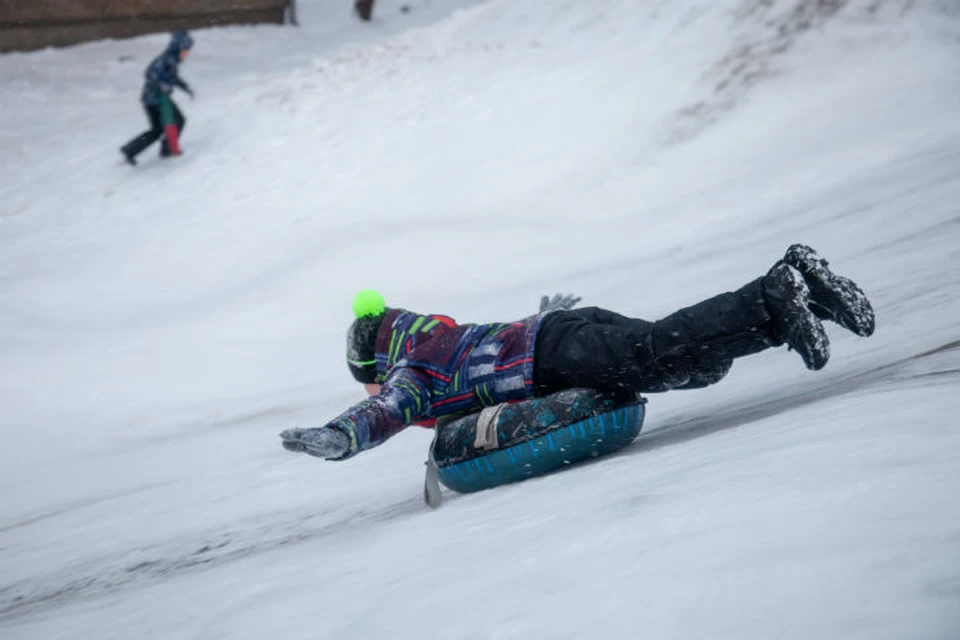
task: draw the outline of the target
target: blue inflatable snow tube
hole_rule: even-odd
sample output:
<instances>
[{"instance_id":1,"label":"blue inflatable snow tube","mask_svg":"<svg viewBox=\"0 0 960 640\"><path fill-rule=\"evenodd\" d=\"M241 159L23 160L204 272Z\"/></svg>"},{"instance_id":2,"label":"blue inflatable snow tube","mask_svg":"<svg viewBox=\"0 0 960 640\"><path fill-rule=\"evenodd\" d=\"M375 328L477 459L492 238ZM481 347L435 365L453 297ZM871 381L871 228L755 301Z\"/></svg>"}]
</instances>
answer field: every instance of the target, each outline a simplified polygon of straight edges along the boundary
<instances>
[{"instance_id":1,"label":"blue inflatable snow tube","mask_svg":"<svg viewBox=\"0 0 960 640\"><path fill-rule=\"evenodd\" d=\"M588 389L571 389L547 396L486 409L480 414L473 414L439 426L432 452L441 484L460 493L469 493L541 475L583 460L611 453L631 443L640 432L645 415L644 399L637 397L617 397Z\"/></svg>"}]
</instances>

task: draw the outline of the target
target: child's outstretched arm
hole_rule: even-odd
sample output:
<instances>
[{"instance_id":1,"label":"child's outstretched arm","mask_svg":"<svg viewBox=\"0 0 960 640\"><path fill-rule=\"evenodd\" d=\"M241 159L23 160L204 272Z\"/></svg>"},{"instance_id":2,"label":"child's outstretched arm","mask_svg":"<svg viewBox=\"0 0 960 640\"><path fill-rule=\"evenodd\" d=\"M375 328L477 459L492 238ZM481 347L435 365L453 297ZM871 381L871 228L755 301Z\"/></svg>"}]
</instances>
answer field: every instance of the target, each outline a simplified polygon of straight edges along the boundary
<instances>
[{"instance_id":1,"label":"child's outstretched arm","mask_svg":"<svg viewBox=\"0 0 960 640\"><path fill-rule=\"evenodd\" d=\"M290 450L334 460L346 459L362 451L379 445L411 424L429 415L431 397L428 377L414 369L399 366L382 386L379 394L362 401L322 427L303 429L290 429L281 433L284 447Z\"/></svg>"}]
</instances>

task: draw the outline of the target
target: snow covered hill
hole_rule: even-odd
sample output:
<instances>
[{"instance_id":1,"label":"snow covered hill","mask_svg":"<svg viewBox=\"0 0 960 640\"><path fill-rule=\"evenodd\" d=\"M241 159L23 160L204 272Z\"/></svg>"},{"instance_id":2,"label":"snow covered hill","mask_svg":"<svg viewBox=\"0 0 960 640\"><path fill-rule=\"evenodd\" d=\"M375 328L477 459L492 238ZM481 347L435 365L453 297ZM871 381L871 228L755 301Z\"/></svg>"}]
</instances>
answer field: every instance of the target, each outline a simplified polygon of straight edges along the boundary
<instances>
[{"instance_id":1,"label":"snow covered hill","mask_svg":"<svg viewBox=\"0 0 960 640\"><path fill-rule=\"evenodd\" d=\"M302 28L238 27L197 31L195 52L181 69L198 98L177 97L188 118L182 158L163 162L150 150L136 169L125 165L116 149L146 125L138 100L142 69L167 43L162 35L0 57L0 413L0 635L4 638L515 638L946 639L960 636L960 323L960 8L955 0L592 0L380 0L371 25L351 18L347 0L299 0ZM589 303L652 319L754 278L796 241L812 244L867 290L877 307L878 333L866 341L831 327L833 358L815 375L785 348L745 359L716 388L651 396L644 436L616 456L536 480L468 496L447 493L444 508L430 512L419 501L428 432L416 428L343 465L290 455L278 446L281 428L319 425L362 396L342 362L352 292L375 286L394 304L469 321L508 320L532 313L541 294L572 290Z\"/></svg>"}]
</instances>

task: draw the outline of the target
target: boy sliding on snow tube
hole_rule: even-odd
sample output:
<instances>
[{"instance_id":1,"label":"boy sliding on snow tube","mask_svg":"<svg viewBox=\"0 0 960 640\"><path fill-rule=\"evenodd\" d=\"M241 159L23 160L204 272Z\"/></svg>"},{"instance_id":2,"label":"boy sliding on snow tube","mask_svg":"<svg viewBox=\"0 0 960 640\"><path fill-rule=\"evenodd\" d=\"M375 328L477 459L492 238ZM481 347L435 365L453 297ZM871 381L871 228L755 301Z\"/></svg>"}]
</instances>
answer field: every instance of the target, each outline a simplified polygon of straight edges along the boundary
<instances>
[{"instance_id":1,"label":"boy sliding on snow tube","mask_svg":"<svg viewBox=\"0 0 960 640\"><path fill-rule=\"evenodd\" d=\"M601 308L570 309L578 299L562 297L542 301L540 314L512 323L458 325L446 316L430 316L385 306L382 296L371 291L361 292L354 301L355 320L348 331L347 360L350 371L371 395L322 427L288 429L280 434L285 449L339 461L379 445L411 424L445 415L470 413L501 403L548 395L568 388L585 387L615 393L648 393L701 388L719 381L729 370L734 359L785 344L799 353L808 369L820 370L829 358L829 339L820 320L831 320L859 336L871 336L875 324L873 308L861 289L852 280L836 275L812 248L794 244L766 274L736 291L720 294L654 322L626 317Z\"/></svg>"},{"instance_id":2,"label":"boy sliding on snow tube","mask_svg":"<svg viewBox=\"0 0 960 640\"><path fill-rule=\"evenodd\" d=\"M152 127L119 149L129 164L136 165L136 156L162 136L164 137L160 152L161 158L180 154L179 136L185 125L185 118L170 96L174 87L178 87L193 98L193 92L189 85L178 76L179 63L185 61L193 45L193 38L184 30L172 34L171 41L165 51L151 62L145 73L145 83L140 98ZM168 105L172 112L171 117L174 122L164 122L162 109Z\"/></svg>"}]
</instances>

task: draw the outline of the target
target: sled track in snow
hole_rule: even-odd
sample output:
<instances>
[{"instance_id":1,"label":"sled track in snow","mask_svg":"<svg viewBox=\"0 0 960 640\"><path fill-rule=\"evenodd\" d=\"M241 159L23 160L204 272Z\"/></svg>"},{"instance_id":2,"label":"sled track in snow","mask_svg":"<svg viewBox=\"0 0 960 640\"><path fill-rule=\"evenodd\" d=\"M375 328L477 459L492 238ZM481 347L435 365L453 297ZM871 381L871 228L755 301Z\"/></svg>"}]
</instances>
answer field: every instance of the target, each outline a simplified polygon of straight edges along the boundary
<instances>
[{"instance_id":1,"label":"sled track in snow","mask_svg":"<svg viewBox=\"0 0 960 640\"><path fill-rule=\"evenodd\" d=\"M625 451L629 454L638 454L646 450L682 443L712 433L758 421L817 401L845 395L878 384L905 385L911 380L925 380L929 382L930 378L960 378L960 339L956 339L929 350L877 368L860 372L791 394L786 393L772 398L768 396L746 399L728 410L694 417L669 424L642 435ZM920 370L916 370L916 365L921 365Z\"/></svg>"},{"instance_id":2,"label":"sled track in snow","mask_svg":"<svg viewBox=\"0 0 960 640\"><path fill-rule=\"evenodd\" d=\"M424 512L425 508L420 498L416 497L375 511L359 509L344 516L342 511L304 515L300 512L283 512L241 523L188 540L182 539L145 548L123 550L112 556L64 568L58 573L0 587L0 621L7 621L26 615L67 605L76 601L87 600L125 589L142 587L191 572L215 567L279 549L337 534L355 528Z\"/></svg>"},{"instance_id":3,"label":"sled track in snow","mask_svg":"<svg viewBox=\"0 0 960 640\"><path fill-rule=\"evenodd\" d=\"M7 621L22 616L127 589L142 587L169 579L329 536L373 523L379 523L426 512L419 497L373 511L359 509L347 514L329 511L305 516L300 512L280 512L189 539L173 540L166 544L119 552L113 556L63 569L57 573L0 587L0 621ZM693 417L669 424L643 435L619 455L640 455L646 450L678 444L719 431L747 424L821 400L843 395L878 384L905 385L911 380L960 377L960 338L899 361L867 371L860 372L791 394L742 400L728 410Z\"/></svg>"}]
</instances>

